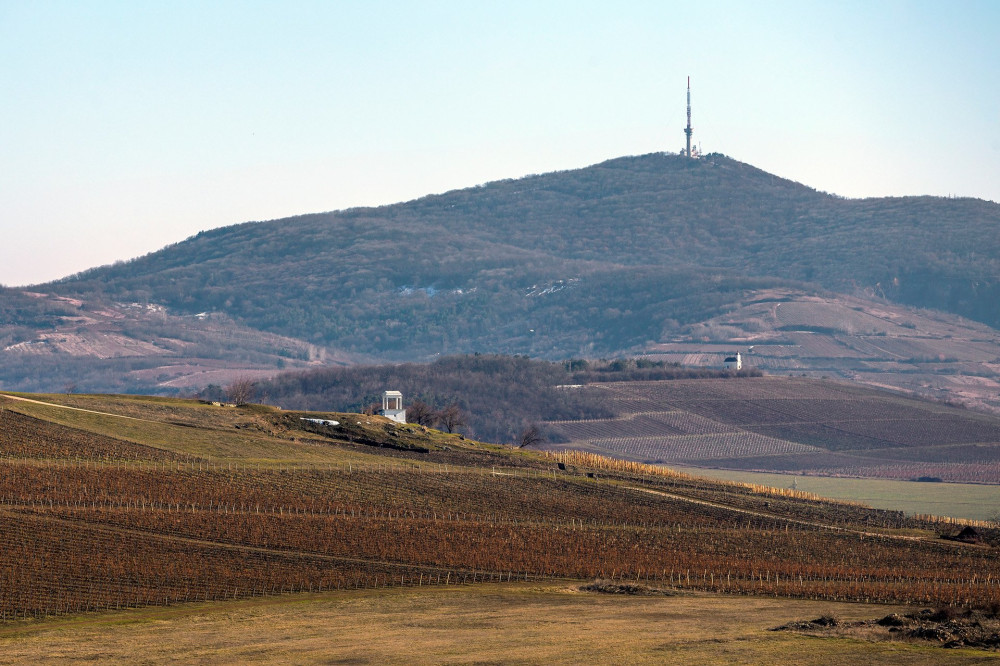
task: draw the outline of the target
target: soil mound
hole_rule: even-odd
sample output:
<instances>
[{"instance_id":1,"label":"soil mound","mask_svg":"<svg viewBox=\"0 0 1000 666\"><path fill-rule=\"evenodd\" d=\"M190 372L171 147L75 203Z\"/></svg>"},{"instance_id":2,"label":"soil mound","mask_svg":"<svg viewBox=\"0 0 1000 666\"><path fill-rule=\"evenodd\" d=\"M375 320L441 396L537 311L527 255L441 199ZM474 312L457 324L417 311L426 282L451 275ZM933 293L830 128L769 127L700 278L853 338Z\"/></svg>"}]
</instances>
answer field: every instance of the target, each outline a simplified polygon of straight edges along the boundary
<instances>
[{"instance_id":1,"label":"soil mound","mask_svg":"<svg viewBox=\"0 0 1000 666\"><path fill-rule=\"evenodd\" d=\"M581 591L595 592L606 594L618 594L648 596L675 596L677 591L659 588L654 588L636 583L631 583L602 579L598 579L587 585L580 587Z\"/></svg>"},{"instance_id":2,"label":"soil mound","mask_svg":"<svg viewBox=\"0 0 1000 666\"><path fill-rule=\"evenodd\" d=\"M974 610L965 610L945 607L935 610L927 609L904 615L893 613L878 619L854 622L839 622L834 618L824 617L809 621L791 622L771 630L776 631L797 631L816 634L833 634L844 637L865 636L870 640L900 640L933 642L947 648L968 647L995 651L1000 650L1000 618L996 613Z\"/></svg>"}]
</instances>

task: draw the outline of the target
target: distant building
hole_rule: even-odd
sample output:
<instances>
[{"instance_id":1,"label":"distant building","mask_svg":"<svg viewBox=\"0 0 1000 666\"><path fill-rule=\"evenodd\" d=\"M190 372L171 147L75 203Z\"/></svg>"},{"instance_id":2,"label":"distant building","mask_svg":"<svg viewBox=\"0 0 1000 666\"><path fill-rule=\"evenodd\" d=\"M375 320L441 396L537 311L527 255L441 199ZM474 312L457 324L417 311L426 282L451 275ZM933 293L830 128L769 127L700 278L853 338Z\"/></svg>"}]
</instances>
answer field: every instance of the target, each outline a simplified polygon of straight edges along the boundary
<instances>
[{"instance_id":1,"label":"distant building","mask_svg":"<svg viewBox=\"0 0 1000 666\"><path fill-rule=\"evenodd\" d=\"M729 356L724 359L724 368L727 369L737 370L741 370L742 364L741 354L739 352L734 356Z\"/></svg>"},{"instance_id":2,"label":"distant building","mask_svg":"<svg viewBox=\"0 0 1000 666\"><path fill-rule=\"evenodd\" d=\"M403 408L403 401L401 392L397 391L385 391L383 395L383 401L381 415L394 421L401 423L406 423L406 412Z\"/></svg>"}]
</instances>

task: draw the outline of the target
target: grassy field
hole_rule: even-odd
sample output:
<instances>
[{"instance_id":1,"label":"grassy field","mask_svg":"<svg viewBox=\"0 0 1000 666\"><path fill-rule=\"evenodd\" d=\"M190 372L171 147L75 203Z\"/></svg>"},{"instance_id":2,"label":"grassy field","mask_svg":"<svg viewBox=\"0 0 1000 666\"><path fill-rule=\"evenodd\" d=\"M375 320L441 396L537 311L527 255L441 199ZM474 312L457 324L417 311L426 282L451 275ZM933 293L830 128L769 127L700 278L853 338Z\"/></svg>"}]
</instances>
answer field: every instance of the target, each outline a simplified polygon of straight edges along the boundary
<instances>
[{"instance_id":1,"label":"grassy field","mask_svg":"<svg viewBox=\"0 0 1000 666\"><path fill-rule=\"evenodd\" d=\"M992 485L949 483L933 483L872 479L844 478L749 472L740 470L721 470L671 465L669 468L707 478L758 484L781 488L790 488L794 482L796 489L834 499L861 502L872 507L903 511L909 514L926 514L986 521L1000 511L1000 486Z\"/></svg>"},{"instance_id":2,"label":"grassy field","mask_svg":"<svg viewBox=\"0 0 1000 666\"><path fill-rule=\"evenodd\" d=\"M280 596L272 598L93 614L0 628L0 663L57 663L82 660L109 663L161 662L234 663L262 662L347 664L442 663L572 664L581 663L678 664L711 663L754 664L793 663L797 664L852 665L860 663L931 664L995 662L996 656L979 651L953 650L901 642L885 643L811 637L768 629L792 621L830 615L846 620L881 617L902 607L698 594L669 597L641 597L582 593L576 585L554 583L401 589Z\"/></svg>"}]
</instances>

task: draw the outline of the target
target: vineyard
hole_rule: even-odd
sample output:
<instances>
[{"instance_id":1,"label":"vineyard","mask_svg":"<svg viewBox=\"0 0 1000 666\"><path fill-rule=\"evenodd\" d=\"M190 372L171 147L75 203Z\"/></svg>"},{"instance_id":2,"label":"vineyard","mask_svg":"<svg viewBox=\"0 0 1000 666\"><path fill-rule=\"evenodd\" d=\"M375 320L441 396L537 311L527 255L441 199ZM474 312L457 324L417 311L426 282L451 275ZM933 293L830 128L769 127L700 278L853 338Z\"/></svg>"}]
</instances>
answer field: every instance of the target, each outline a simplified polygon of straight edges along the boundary
<instances>
[{"instance_id":1,"label":"vineyard","mask_svg":"<svg viewBox=\"0 0 1000 666\"><path fill-rule=\"evenodd\" d=\"M737 469L896 479L938 478L945 481L1000 484L1000 418L838 382L811 379L762 377L718 380L607 383L581 388L603 397L617 415L609 419L546 422L561 443L546 446L551 449L584 449L636 461Z\"/></svg>"},{"instance_id":2,"label":"vineyard","mask_svg":"<svg viewBox=\"0 0 1000 666\"><path fill-rule=\"evenodd\" d=\"M883 319L838 303L821 304L806 302L793 301L781 303L774 311L774 316L781 325L791 330L801 330L806 327L836 330L849 333L863 333L871 335L892 333L898 335L908 331Z\"/></svg>"},{"instance_id":3,"label":"vineyard","mask_svg":"<svg viewBox=\"0 0 1000 666\"><path fill-rule=\"evenodd\" d=\"M756 293L739 306L689 328L684 335L674 335L671 340L646 345L649 360L666 360L699 367L722 367L724 357L743 350L743 364L768 374L831 377L848 382L899 391L932 399L945 399L982 411L1000 415L1000 369L996 361L1000 356L1000 340L995 331L967 320L849 296L809 293L791 289L774 289Z\"/></svg>"},{"instance_id":4,"label":"vineyard","mask_svg":"<svg viewBox=\"0 0 1000 666\"><path fill-rule=\"evenodd\" d=\"M858 505L831 502L802 493L706 481L656 467L587 454L525 452L359 415L331 415L351 427L326 433L299 426L301 415L263 407L221 408L192 402L108 397L104 413L101 399L88 396L48 396L36 403L0 398L0 525L6 540L0 555L0 620L306 591L552 579L651 581L670 588L815 599L908 602L978 606L1000 603L1000 565L992 547L941 540L938 534L958 527ZM641 424L675 422L669 416L633 419ZM424 447L391 445L418 436ZM699 442L731 434L689 435ZM163 444L176 432L175 451ZM253 455L239 455L241 441Z\"/></svg>"}]
</instances>

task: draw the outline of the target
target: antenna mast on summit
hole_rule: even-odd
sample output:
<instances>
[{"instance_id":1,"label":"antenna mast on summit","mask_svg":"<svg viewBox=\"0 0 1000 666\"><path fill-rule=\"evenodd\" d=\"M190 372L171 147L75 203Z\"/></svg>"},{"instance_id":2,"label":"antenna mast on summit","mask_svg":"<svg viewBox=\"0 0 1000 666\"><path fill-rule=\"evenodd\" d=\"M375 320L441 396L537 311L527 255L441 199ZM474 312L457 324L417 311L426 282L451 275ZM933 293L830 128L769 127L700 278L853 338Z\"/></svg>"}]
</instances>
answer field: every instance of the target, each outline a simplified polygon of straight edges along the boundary
<instances>
[{"instance_id":1,"label":"antenna mast on summit","mask_svg":"<svg viewBox=\"0 0 1000 666\"><path fill-rule=\"evenodd\" d=\"M693 132L693 129L691 123L691 102L690 75L687 78L687 125L684 131L686 135L686 148L685 155L689 158L693 157L691 141Z\"/></svg>"}]
</instances>

